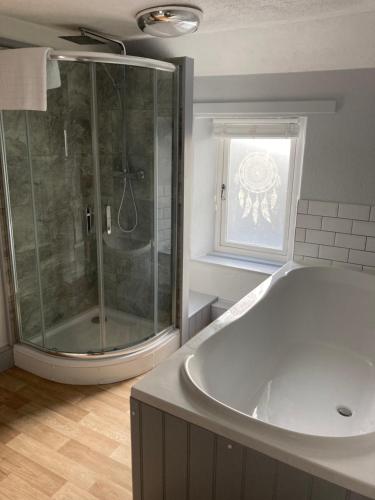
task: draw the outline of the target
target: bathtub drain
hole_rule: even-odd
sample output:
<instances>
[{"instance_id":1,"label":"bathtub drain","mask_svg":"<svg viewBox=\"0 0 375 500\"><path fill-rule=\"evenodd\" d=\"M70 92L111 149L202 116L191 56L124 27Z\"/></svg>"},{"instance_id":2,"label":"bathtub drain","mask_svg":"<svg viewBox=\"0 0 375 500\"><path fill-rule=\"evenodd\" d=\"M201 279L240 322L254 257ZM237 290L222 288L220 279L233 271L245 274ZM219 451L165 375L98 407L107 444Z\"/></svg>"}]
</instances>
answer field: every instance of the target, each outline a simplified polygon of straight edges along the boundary
<instances>
[{"instance_id":1,"label":"bathtub drain","mask_svg":"<svg viewBox=\"0 0 375 500\"><path fill-rule=\"evenodd\" d=\"M350 408L343 406L338 406L337 409L337 411L341 416L346 417L351 417L352 415L352 410Z\"/></svg>"}]
</instances>

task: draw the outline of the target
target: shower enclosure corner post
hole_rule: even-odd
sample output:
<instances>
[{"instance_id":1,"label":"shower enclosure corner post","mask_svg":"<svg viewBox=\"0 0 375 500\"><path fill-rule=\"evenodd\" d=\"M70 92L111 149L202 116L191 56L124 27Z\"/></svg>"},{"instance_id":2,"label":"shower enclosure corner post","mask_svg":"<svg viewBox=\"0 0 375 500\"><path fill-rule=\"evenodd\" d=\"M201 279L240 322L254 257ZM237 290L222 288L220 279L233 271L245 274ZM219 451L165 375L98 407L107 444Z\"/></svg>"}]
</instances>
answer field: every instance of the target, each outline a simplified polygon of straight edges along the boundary
<instances>
[{"instance_id":1,"label":"shower enclosure corner post","mask_svg":"<svg viewBox=\"0 0 375 500\"><path fill-rule=\"evenodd\" d=\"M172 258L172 322L174 326L178 327L178 304L181 297L180 283L179 276L182 274L178 272L178 259L179 237L178 222L179 211L178 207L179 203L179 185L180 181L179 174L180 170L179 159L179 144L180 122L180 110L179 105L180 97L179 92L180 68L177 63L175 72L173 76L173 111L172 115L173 119L172 126L173 136L172 144L172 232L171 236ZM173 168L174 164L177 168ZM181 338L181 330L180 335Z\"/></svg>"},{"instance_id":2,"label":"shower enclosure corner post","mask_svg":"<svg viewBox=\"0 0 375 500\"><path fill-rule=\"evenodd\" d=\"M190 231L190 216L191 188L188 175L192 162L193 105L194 67L194 60L188 57L172 58L171 61L178 69L178 147L177 154L178 176L177 227L180 228L177 234L177 258L176 267L178 275L177 285L178 287L178 294L177 325L180 330L181 338L181 344L187 343L189 334L188 323L189 285Z\"/></svg>"},{"instance_id":3,"label":"shower enclosure corner post","mask_svg":"<svg viewBox=\"0 0 375 500\"><path fill-rule=\"evenodd\" d=\"M154 270L154 292L153 296L154 304L154 335L157 335L159 328L158 293L158 286L159 278L158 274L159 270L158 268L159 258L158 254L159 250L158 223L158 199L159 177L158 166L159 168L158 155L159 154L158 147L158 96L157 73L155 69L153 75L153 120L154 160L153 176L154 186L154 229L153 248Z\"/></svg>"},{"instance_id":4,"label":"shower enclosure corner post","mask_svg":"<svg viewBox=\"0 0 375 500\"><path fill-rule=\"evenodd\" d=\"M102 214L101 199L100 172L100 166L98 140L98 124L97 101L96 63L90 63L91 97L91 128L92 146L94 173L94 188L95 192L94 199L94 223L96 231L97 251L98 277L99 320L100 334L100 340L101 352L104 352L106 345L106 332L105 317L106 317L105 308L103 266Z\"/></svg>"}]
</instances>

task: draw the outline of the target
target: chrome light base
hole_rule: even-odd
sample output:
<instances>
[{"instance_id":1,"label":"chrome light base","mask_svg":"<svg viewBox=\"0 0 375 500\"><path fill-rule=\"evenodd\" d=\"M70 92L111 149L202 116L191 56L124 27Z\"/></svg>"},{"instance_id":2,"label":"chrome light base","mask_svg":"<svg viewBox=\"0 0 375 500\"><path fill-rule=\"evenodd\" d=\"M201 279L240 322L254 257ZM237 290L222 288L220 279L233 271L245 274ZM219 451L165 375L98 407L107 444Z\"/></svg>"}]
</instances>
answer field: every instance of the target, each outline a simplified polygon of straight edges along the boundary
<instances>
[{"instance_id":1,"label":"chrome light base","mask_svg":"<svg viewBox=\"0 0 375 500\"><path fill-rule=\"evenodd\" d=\"M176 37L196 32L201 22L203 13L198 7L171 5L149 8L141 11L137 13L136 18L138 26L144 33L152 36L164 38Z\"/></svg>"}]
</instances>

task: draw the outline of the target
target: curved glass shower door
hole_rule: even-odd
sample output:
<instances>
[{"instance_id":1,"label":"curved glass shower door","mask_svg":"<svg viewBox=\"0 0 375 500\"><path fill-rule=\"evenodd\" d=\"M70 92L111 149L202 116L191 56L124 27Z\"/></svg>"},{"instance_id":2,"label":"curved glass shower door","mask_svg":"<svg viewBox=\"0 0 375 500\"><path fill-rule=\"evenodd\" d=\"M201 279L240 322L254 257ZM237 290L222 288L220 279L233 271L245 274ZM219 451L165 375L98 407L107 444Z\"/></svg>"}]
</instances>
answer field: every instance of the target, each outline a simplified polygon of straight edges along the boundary
<instances>
[{"instance_id":1,"label":"curved glass shower door","mask_svg":"<svg viewBox=\"0 0 375 500\"><path fill-rule=\"evenodd\" d=\"M173 73L164 73L148 68L118 66L111 64L96 64L97 126L100 172L100 200L103 224L102 232L103 274L103 325L106 350L132 346L151 337L172 324L172 191Z\"/></svg>"},{"instance_id":2,"label":"curved glass shower door","mask_svg":"<svg viewBox=\"0 0 375 500\"><path fill-rule=\"evenodd\" d=\"M108 64L96 64L97 111L98 119L97 133L99 149L102 217L104 222L102 231L103 271L103 304L105 349L110 350L119 346L131 346L154 335L154 313L155 285L154 281L155 263L153 244L155 237L154 218L154 185L156 177L154 155L155 144L154 131L154 70L146 68L131 68Z\"/></svg>"},{"instance_id":3,"label":"curved glass shower door","mask_svg":"<svg viewBox=\"0 0 375 500\"><path fill-rule=\"evenodd\" d=\"M174 73L148 68L102 63L59 62L61 86L48 91L48 112L3 112L2 128L4 132L3 157L4 186L7 193L7 208L17 305L17 314L21 341L57 353L91 354L130 348L149 339L173 324L173 289L174 263L173 252L174 182L172 166L174 119Z\"/></svg>"}]
</instances>

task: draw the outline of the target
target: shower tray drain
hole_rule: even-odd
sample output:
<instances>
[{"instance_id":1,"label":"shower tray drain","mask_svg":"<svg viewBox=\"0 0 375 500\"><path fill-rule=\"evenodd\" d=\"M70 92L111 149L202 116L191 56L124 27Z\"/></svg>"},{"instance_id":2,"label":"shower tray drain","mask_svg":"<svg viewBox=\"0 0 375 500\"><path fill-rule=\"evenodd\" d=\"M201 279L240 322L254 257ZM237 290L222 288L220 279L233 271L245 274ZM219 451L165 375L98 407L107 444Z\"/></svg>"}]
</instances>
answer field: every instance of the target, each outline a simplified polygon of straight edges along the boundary
<instances>
[{"instance_id":1,"label":"shower tray drain","mask_svg":"<svg viewBox=\"0 0 375 500\"><path fill-rule=\"evenodd\" d=\"M352 410L350 408L343 406L338 406L337 409L337 411L341 416L346 417L351 417L352 415Z\"/></svg>"}]
</instances>

